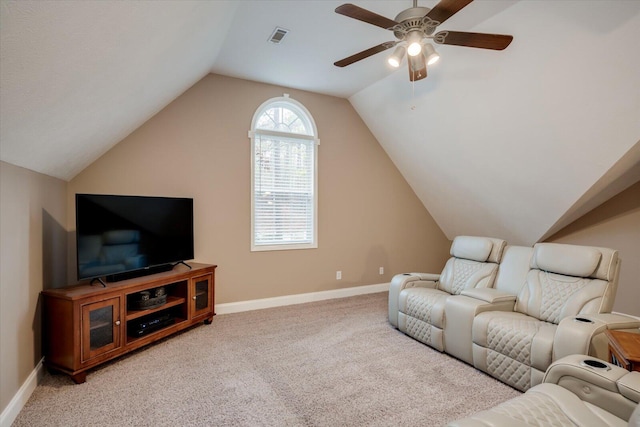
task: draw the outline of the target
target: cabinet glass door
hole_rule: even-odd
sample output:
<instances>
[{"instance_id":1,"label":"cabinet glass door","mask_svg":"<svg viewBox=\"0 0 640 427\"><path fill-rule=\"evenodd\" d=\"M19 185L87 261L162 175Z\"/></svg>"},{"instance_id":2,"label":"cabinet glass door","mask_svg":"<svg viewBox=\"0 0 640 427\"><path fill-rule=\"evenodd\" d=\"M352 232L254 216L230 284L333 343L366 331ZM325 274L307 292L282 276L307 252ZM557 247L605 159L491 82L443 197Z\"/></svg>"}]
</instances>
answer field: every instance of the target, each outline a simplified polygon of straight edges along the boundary
<instances>
[{"instance_id":1,"label":"cabinet glass door","mask_svg":"<svg viewBox=\"0 0 640 427\"><path fill-rule=\"evenodd\" d=\"M211 304L212 298L212 274L191 279L193 280L192 311L192 316L196 317L203 314L209 314L212 310Z\"/></svg>"},{"instance_id":2,"label":"cabinet glass door","mask_svg":"<svg viewBox=\"0 0 640 427\"><path fill-rule=\"evenodd\" d=\"M119 297L115 297L104 301L88 304L82 306L82 330L83 334L82 353L82 359L85 361L116 348L120 347L120 332Z\"/></svg>"}]
</instances>

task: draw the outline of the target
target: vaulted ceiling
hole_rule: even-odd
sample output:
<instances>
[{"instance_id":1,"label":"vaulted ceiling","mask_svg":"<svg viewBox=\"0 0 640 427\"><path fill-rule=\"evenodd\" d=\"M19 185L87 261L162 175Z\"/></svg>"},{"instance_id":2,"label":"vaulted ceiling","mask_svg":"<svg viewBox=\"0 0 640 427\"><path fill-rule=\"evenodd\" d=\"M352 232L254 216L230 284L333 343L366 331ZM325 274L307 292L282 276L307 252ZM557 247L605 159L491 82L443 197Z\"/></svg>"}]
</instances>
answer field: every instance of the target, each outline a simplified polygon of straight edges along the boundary
<instances>
[{"instance_id":1,"label":"vaulted ceiling","mask_svg":"<svg viewBox=\"0 0 640 427\"><path fill-rule=\"evenodd\" d=\"M348 98L447 236L474 234L501 236L516 244L530 244L544 238L640 179L640 1L476 0L446 22L440 29L512 34L515 41L502 52L438 45L442 60L429 69L429 78L410 84L406 67L392 72L382 53L342 69L332 66L334 61L393 38L391 32L333 13L341 1L165 1L141 2L102 1L0 1L0 160L68 181L204 76L211 72ZM391 19L413 2L397 1L354 1L358 5ZM276 25L291 31L280 45L266 42ZM437 0L421 0L419 6L433 7Z\"/></svg>"}]
</instances>

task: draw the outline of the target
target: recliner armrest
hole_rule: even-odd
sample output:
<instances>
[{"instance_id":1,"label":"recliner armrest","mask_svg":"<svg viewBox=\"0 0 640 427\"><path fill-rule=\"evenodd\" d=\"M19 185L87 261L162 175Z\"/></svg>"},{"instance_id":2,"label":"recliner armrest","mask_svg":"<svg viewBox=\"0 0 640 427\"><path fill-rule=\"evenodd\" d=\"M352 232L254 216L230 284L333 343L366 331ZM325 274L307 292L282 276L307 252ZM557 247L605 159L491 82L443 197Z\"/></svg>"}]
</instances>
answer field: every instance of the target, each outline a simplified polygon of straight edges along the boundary
<instances>
[{"instance_id":1,"label":"recliner armrest","mask_svg":"<svg viewBox=\"0 0 640 427\"><path fill-rule=\"evenodd\" d=\"M430 273L421 273L414 272L410 273L404 273L404 275L407 275L419 277L420 280L424 281L428 281L435 282L439 281L441 275L440 274Z\"/></svg>"},{"instance_id":2,"label":"recliner armrest","mask_svg":"<svg viewBox=\"0 0 640 427\"><path fill-rule=\"evenodd\" d=\"M439 274L421 273L403 273L394 276L390 284L388 306L388 315L389 321L394 327L398 328L398 304L400 292L404 289L415 287L436 288L440 276Z\"/></svg>"},{"instance_id":3,"label":"recliner armrest","mask_svg":"<svg viewBox=\"0 0 640 427\"><path fill-rule=\"evenodd\" d=\"M517 296L509 293L492 288L475 288L471 289L463 290L460 295L462 295L485 301L489 303L497 303L513 301L515 305L515 303Z\"/></svg>"},{"instance_id":4,"label":"recliner armrest","mask_svg":"<svg viewBox=\"0 0 640 427\"><path fill-rule=\"evenodd\" d=\"M446 325L444 332L445 351L455 357L473 365L473 336L472 332L474 319L478 314L488 311L513 311L515 296L508 297L506 293L490 288L476 288L462 291L461 295L455 295L448 297L445 303L445 313Z\"/></svg>"},{"instance_id":5,"label":"recliner armrest","mask_svg":"<svg viewBox=\"0 0 640 427\"><path fill-rule=\"evenodd\" d=\"M628 329L636 329L640 328L640 320L634 317L622 314L602 313L598 314L579 315L576 317L581 317L590 320L603 322L607 325L607 329L617 330Z\"/></svg>"},{"instance_id":6,"label":"recliner armrest","mask_svg":"<svg viewBox=\"0 0 640 427\"><path fill-rule=\"evenodd\" d=\"M547 370L544 377L543 382L561 385L562 381L568 377L584 381L592 385L608 391L618 392L617 381L630 372L622 368L593 357L580 354L574 354L567 356L552 363Z\"/></svg>"},{"instance_id":7,"label":"recliner armrest","mask_svg":"<svg viewBox=\"0 0 640 427\"><path fill-rule=\"evenodd\" d=\"M607 361L609 357L608 346L608 341L603 332L608 329L619 330L636 329L640 327L640 322L638 319L624 315L606 313L608 314L601 314L579 315L565 318L559 323L557 331L554 338L553 353L554 360L573 354L586 354L594 356Z\"/></svg>"},{"instance_id":8,"label":"recliner armrest","mask_svg":"<svg viewBox=\"0 0 640 427\"><path fill-rule=\"evenodd\" d=\"M578 354L574 354L563 358L551 364L545 374L543 382L556 384L576 394L580 399L591 403L623 419L628 420L640 398L640 372L629 372L622 368L602 361L593 357Z\"/></svg>"}]
</instances>

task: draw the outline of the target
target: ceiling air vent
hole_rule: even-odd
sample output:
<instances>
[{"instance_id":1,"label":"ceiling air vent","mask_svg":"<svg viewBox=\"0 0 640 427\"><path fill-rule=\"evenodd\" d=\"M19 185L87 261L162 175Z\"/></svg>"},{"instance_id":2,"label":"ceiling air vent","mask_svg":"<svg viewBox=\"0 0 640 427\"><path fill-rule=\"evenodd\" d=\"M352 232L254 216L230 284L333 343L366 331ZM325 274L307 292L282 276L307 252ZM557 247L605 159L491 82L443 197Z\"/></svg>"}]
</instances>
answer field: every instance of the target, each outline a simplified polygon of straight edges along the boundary
<instances>
[{"instance_id":1,"label":"ceiling air vent","mask_svg":"<svg viewBox=\"0 0 640 427\"><path fill-rule=\"evenodd\" d=\"M277 26L269 39L271 43L277 44L281 43L281 42L289 31L285 29L278 27Z\"/></svg>"}]
</instances>

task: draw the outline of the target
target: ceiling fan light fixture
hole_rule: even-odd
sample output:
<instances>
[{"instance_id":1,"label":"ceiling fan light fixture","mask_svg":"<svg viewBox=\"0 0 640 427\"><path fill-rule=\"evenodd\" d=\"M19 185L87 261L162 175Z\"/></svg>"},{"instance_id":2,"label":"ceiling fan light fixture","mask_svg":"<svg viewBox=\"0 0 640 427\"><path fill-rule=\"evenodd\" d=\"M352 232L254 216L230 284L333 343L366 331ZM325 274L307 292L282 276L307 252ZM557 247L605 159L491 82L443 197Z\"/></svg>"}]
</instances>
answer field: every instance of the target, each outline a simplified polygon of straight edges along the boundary
<instances>
[{"instance_id":1,"label":"ceiling fan light fixture","mask_svg":"<svg viewBox=\"0 0 640 427\"><path fill-rule=\"evenodd\" d=\"M394 51L392 55L388 58L388 62L392 67L397 68L399 67L406 52L406 48L403 46L398 46Z\"/></svg>"},{"instance_id":2,"label":"ceiling fan light fixture","mask_svg":"<svg viewBox=\"0 0 640 427\"><path fill-rule=\"evenodd\" d=\"M415 56L408 56L408 68L410 77L410 81L415 81L423 79L427 76L427 68L424 54L420 54Z\"/></svg>"},{"instance_id":3,"label":"ceiling fan light fixture","mask_svg":"<svg viewBox=\"0 0 640 427\"><path fill-rule=\"evenodd\" d=\"M415 56L419 55L422 51L422 33L419 31L412 31L407 38L408 45L407 52L409 56Z\"/></svg>"},{"instance_id":4,"label":"ceiling fan light fixture","mask_svg":"<svg viewBox=\"0 0 640 427\"><path fill-rule=\"evenodd\" d=\"M440 56L431 43L425 43L424 48L425 52L424 52L426 59L428 65L431 65L437 62L440 58Z\"/></svg>"},{"instance_id":5,"label":"ceiling fan light fixture","mask_svg":"<svg viewBox=\"0 0 640 427\"><path fill-rule=\"evenodd\" d=\"M392 31L396 40L382 43L335 62L335 66L344 67L389 49L396 47L394 54L386 60L394 68L401 66L403 55L407 54L410 81L413 82L427 77L427 66L433 64L439 60L439 55L429 41L439 44L496 50L504 50L514 40L512 35L467 32L463 31L440 31L436 33L436 28L474 0L440 0L433 8L417 7L418 0L413 0L413 7L401 11L393 20L350 3L343 4L335 9L336 13L383 29ZM400 45L404 46L402 50L396 48Z\"/></svg>"},{"instance_id":6,"label":"ceiling fan light fixture","mask_svg":"<svg viewBox=\"0 0 640 427\"><path fill-rule=\"evenodd\" d=\"M423 63L424 59L417 55L408 58L409 66L412 70L416 70L420 69L423 65Z\"/></svg>"},{"instance_id":7,"label":"ceiling fan light fixture","mask_svg":"<svg viewBox=\"0 0 640 427\"><path fill-rule=\"evenodd\" d=\"M411 57L419 55L422 51L422 47L420 43L418 42L412 42L408 47L407 49L408 55L413 56Z\"/></svg>"}]
</instances>

